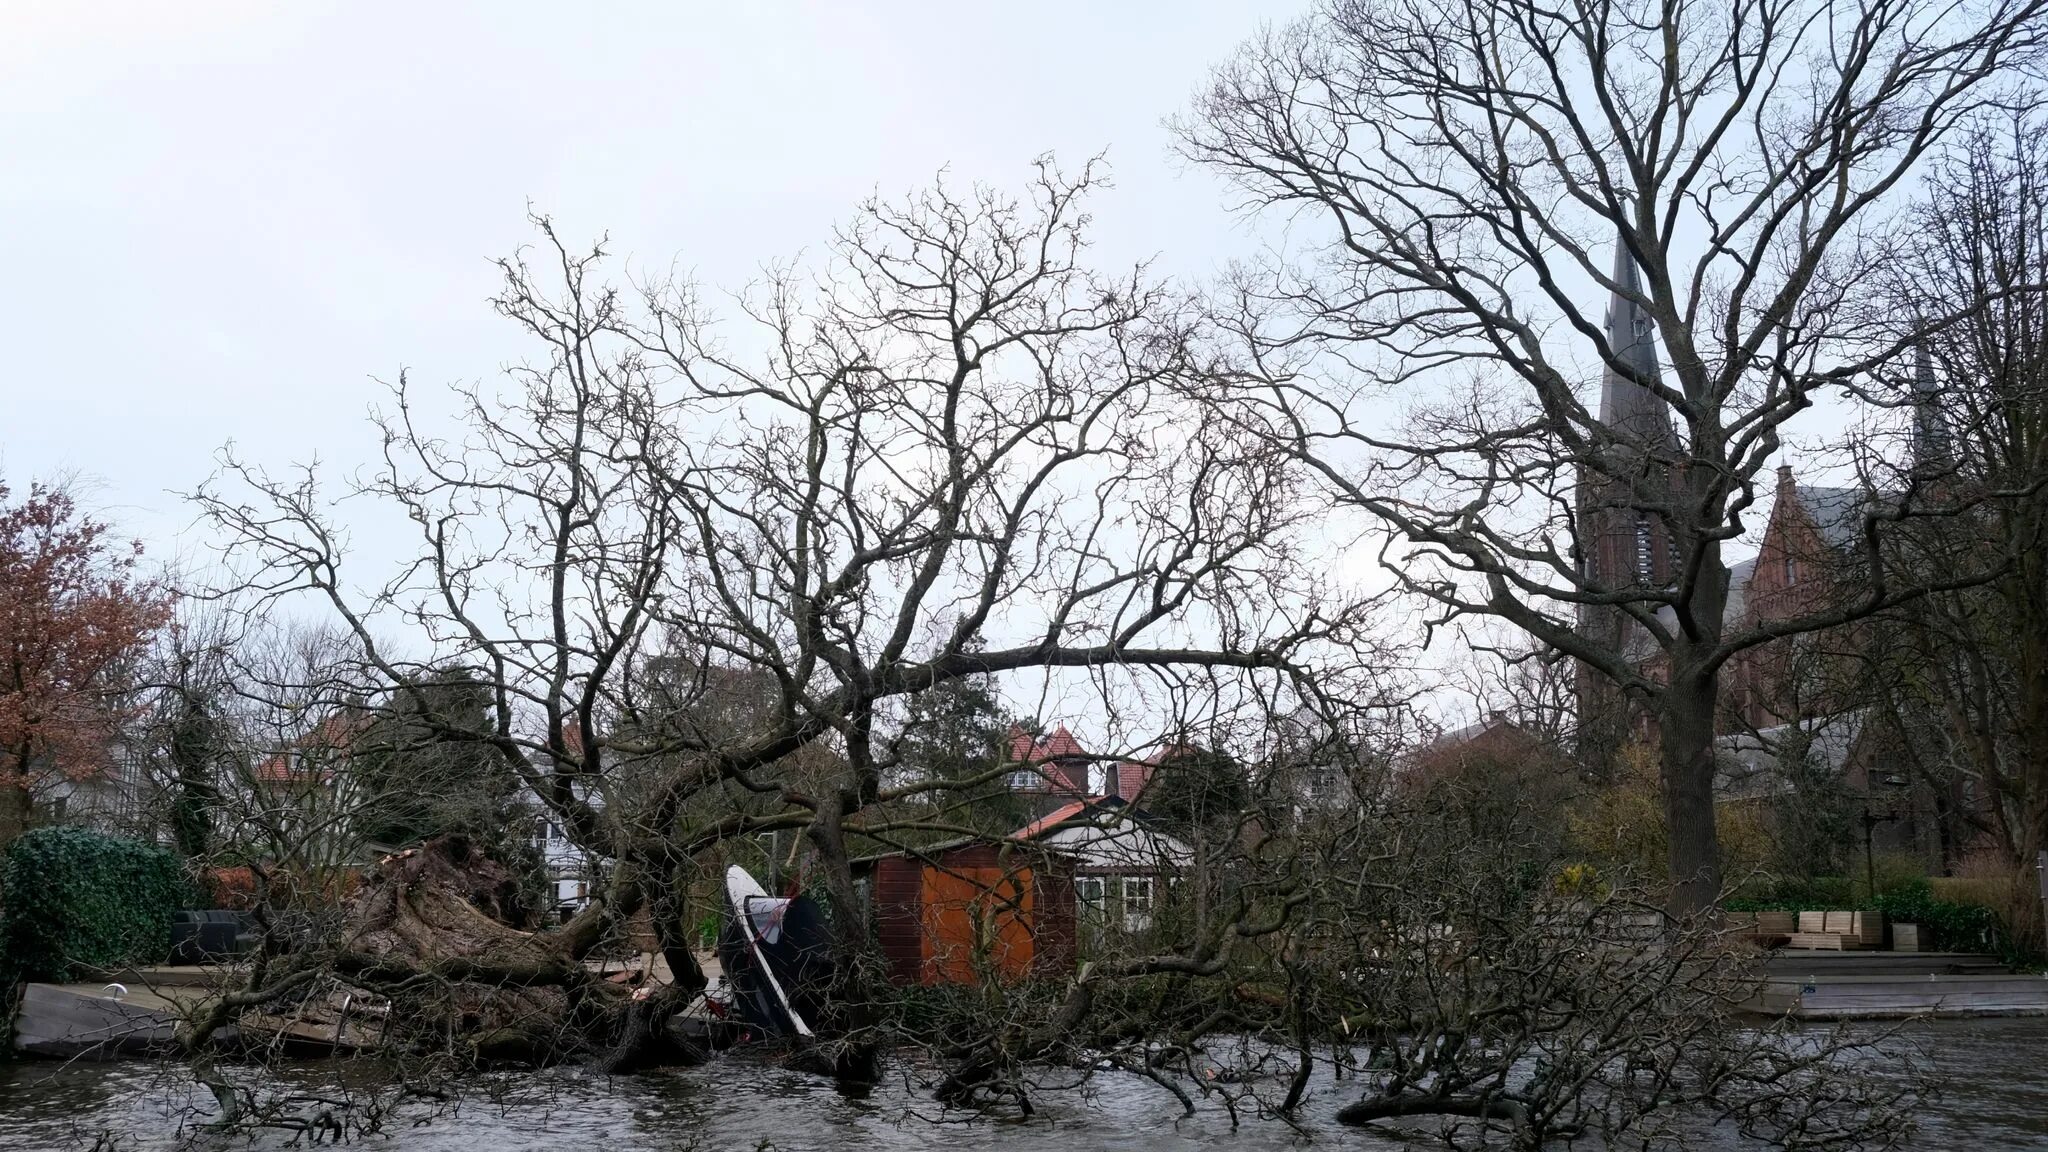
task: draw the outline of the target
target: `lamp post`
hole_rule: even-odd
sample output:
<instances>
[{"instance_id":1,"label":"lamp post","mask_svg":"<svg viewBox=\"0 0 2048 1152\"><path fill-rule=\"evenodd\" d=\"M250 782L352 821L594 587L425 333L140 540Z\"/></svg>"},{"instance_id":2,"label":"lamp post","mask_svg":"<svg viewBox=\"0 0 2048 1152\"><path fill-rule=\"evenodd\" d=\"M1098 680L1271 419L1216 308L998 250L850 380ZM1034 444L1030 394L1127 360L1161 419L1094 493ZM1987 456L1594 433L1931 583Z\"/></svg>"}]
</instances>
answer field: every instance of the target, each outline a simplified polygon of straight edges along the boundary
<instances>
[{"instance_id":1,"label":"lamp post","mask_svg":"<svg viewBox=\"0 0 2048 1152\"><path fill-rule=\"evenodd\" d=\"M2040 894L2043 906L2044 920L2044 932L2048 932L2048 850L2037 852L2037 859L2036 868Z\"/></svg>"},{"instance_id":2,"label":"lamp post","mask_svg":"<svg viewBox=\"0 0 2048 1152\"><path fill-rule=\"evenodd\" d=\"M1872 807L1872 790L1870 786L1870 777L1866 777L1866 788L1863 796L1864 810L1861 819L1865 851L1867 896L1874 904L1876 897L1874 867L1874 828L1879 824L1897 822L1900 818L1896 811L1888 810L1882 815L1874 814ZM1904 778L1893 774L1888 774L1877 781L1889 789L1895 789L1908 783Z\"/></svg>"}]
</instances>

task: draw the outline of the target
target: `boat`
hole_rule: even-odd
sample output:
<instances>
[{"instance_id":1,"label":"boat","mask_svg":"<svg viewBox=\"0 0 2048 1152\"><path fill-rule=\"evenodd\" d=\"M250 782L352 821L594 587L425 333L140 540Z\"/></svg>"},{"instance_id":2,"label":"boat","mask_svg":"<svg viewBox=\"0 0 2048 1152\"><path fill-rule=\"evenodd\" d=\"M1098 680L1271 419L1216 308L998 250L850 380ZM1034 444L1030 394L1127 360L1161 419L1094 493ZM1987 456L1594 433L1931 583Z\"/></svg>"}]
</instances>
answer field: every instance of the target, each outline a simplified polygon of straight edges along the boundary
<instances>
[{"instance_id":1,"label":"boat","mask_svg":"<svg viewBox=\"0 0 2048 1152\"><path fill-rule=\"evenodd\" d=\"M821 906L809 896L771 897L745 868L736 865L728 869L726 880L727 907L717 944L718 956L740 1018L764 1038L814 1038L813 1025L823 1008L823 996L831 981L830 937Z\"/></svg>"},{"instance_id":2,"label":"boat","mask_svg":"<svg viewBox=\"0 0 2048 1152\"><path fill-rule=\"evenodd\" d=\"M192 966L161 966L103 971L98 981L66 984L26 983L11 1037L15 1051L24 1056L71 1060L160 1055L177 1051L176 1025L207 1007L218 996L231 990L235 974L223 969ZM265 1048L296 1056L322 1057L371 1050L380 1045L389 1003L361 990L346 990L237 1013L236 1022L215 1032L214 1041L229 1048Z\"/></svg>"}]
</instances>

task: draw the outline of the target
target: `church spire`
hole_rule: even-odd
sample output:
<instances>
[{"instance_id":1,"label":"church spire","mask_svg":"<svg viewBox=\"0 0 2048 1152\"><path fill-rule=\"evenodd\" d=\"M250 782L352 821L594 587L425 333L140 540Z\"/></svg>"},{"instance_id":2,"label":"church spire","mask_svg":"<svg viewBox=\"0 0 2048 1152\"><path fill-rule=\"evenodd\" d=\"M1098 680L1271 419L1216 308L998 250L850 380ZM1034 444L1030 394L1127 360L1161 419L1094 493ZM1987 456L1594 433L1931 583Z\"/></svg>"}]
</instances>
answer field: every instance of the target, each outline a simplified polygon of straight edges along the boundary
<instances>
[{"instance_id":1,"label":"church spire","mask_svg":"<svg viewBox=\"0 0 2048 1152\"><path fill-rule=\"evenodd\" d=\"M1616 360L1630 369L1634 377L1609 364L1604 374L1599 412L1600 423L1638 443L1671 443L1673 435L1668 405L1640 381L1658 381L1660 373L1653 320L1638 299L1643 295L1639 271L1624 238L1617 234L1612 277L1616 286L1606 315L1605 336Z\"/></svg>"},{"instance_id":2,"label":"church spire","mask_svg":"<svg viewBox=\"0 0 2048 1152\"><path fill-rule=\"evenodd\" d=\"M1949 433L1940 409L1940 390L1928 346L1924 341L1915 344L1915 370L1912 388L1913 417L1912 464L1917 471L1928 472L1944 470L1951 463Z\"/></svg>"}]
</instances>

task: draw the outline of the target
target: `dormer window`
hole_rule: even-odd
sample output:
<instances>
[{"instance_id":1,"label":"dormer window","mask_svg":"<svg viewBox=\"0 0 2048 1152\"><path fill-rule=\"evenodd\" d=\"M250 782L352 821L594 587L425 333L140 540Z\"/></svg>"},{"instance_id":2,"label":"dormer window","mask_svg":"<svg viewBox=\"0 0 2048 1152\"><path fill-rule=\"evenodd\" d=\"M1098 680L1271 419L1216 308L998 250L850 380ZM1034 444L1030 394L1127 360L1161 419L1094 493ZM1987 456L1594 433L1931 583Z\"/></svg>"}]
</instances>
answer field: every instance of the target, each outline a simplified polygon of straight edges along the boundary
<instances>
[{"instance_id":1,"label":"dormer window","mask_svg":"<svg viewBox=\"0 0 2048 1152\"><path fill-rule=\"evenodd\" d=\"M1092 763L1086 768L1087 794L1091 796L1108 796L1112 791L1114 766L1107 763Z\"/></svg>"}]
</instances>

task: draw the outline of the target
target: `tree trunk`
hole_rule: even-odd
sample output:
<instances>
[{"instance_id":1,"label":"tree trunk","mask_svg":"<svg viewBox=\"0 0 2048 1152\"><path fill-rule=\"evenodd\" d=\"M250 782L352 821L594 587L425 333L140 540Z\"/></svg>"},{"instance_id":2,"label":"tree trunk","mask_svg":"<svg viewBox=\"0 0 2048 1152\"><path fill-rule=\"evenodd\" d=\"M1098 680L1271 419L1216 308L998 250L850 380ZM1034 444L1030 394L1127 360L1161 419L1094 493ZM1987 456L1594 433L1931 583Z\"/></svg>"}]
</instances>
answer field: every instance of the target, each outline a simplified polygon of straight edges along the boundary
<instances>
[{"instance_id":1,"label":"tree trunk","mask_svg":"<svg viewBox=\"0 0 2048 1152\"><path fill-rule=\"evenodd\" d=\"M1713 744L1716 683L1710 675L1674 673L1658 707L1663 795L1668 832L1668 865L1672 888L1667 908L1674 917L1683 918L1709 912L1720 895L1722 876L1716 825Z\"/></svg>"},{"instance_id":2,"label":"tree trunk","mask_svg":"<svg viewBox=\"0 0 2048 1152\"><path fill-rule=\"evenodd\" d=\"M11 842L28 829L32 815L33 799L28 783L25 779L19 782L0 783L0 854L4 854Z\"/></svg>"},{"instance_id":3,"label":"tree trunk","mask_svg":"<svg viewBox=\"0 0 2048 1152\"><path fill-rule=\"evenodd\" d=\"M2041 588L2048 587L2048 567L2027 556L2020 565L2022 587L2018 595L2020 610L2014 614L2019 637L2017 702L2020 756L2019 784L2022 795L2023 830L2016 856L2022 877L2029 875L2037 852L2048 846L2048 634L2048 612L2042 611Z\"/></svg>"},{"instance_id":4,"label":"tree trunk","mask_svg":"<svg viewBox=\"0 0 2048 1152\"><path fill-rule=\"evenodd\" d=\"M833 964L834 986L828 999L831 1006L826 1024L833 1073L844 1087L863 1089L879 1080L882 1058L874 1036L879 1017L864 961L869 938L867 913L853 882L841 818L840 802L822 805L807 832L816 851L830 903L834 945Z\"/></svg>"},{"instance_id":5,"label":"tree trunk","mask_svg":"<svg viewBox=\"0 0 2048 1152\"><path fill-rule=\"evenodd\" d=\"M219 802L219 794L210 777L214 751L211 719L196 703L186 709L172 738L170 756L175 772L176 791L171 815L172 832L179 854L188 859L200 859L212 850L214 838L214 812Z\"/></svg>"}]
</instances>

